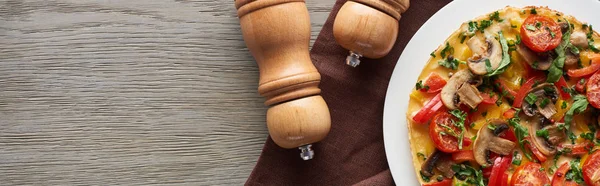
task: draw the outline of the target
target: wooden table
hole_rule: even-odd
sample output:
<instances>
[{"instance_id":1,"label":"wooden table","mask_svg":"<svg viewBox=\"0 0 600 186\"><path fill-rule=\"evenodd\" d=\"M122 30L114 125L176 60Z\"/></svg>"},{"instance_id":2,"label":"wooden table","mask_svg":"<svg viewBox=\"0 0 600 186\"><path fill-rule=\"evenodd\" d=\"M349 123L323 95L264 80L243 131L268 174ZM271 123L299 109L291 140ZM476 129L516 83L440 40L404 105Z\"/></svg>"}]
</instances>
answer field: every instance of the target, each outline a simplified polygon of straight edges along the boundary
<instances>
[{"instance_id":1,"label":"wooden table","mask_svg":"<svg viewBox=\"0 0 600 186\"><path fill-rule=\"evenodd\" d=\"M232 0L0 0L0 185L24 184L71 185L146 185L150 184L171 185L239 185L244 183L256 162L266 137L264 99L257 94L258 70L243 41ZM311 16L313 43L334 4L334 0L307 2Z\"/></svg>"}]
</instances>

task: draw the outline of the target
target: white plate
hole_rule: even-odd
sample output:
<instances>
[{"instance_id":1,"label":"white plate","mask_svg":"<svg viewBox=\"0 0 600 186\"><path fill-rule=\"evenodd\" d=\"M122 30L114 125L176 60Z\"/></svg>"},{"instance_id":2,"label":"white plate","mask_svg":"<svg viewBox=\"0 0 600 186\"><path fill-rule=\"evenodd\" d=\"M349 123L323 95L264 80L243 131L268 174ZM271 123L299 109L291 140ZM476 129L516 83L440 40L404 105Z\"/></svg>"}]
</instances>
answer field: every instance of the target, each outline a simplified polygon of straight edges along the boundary
<instances>
[{"instance_id":1,"label":"white plate","mask_svg":"<svg viewBox=\"0 0 600 186\"><path fill-rule=\"evenodd\" d=\"M450 3L435 14L418 30L406 47L398 61L389 83L384 107L383 126L385 149L388 162L392 175L397 185L415 185L419 184L414 170L408 138L408 130L405 114L407 110L409 95L412 90L423 67L428 60L430 52L434 50L464 22L503 8L508 5L518 7L522 7L530 5L545 6L568 15L572 15L580 21L589 23L600 28L600 18L598 14L600 7L600 1L596 0L548 0L542 1L534 0L458 0Z\"/></svg>"}]
</instances>

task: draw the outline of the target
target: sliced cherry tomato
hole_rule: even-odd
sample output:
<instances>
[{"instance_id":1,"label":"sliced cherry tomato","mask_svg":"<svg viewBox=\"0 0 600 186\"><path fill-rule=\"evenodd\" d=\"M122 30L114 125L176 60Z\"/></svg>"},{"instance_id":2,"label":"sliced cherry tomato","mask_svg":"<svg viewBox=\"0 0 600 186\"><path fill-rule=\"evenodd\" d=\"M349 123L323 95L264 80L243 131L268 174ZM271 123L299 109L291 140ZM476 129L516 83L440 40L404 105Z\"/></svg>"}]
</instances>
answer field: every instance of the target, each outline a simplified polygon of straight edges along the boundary
<instances>
[{"instance_id":1,"label":"sliced cherry tomato","mask_svg":"<svg viewBox=\"0 0 600 186\"><path fill-rule=\"evenodd\" d=\"M452 160L457 163L461 163L467 161L475 162L473 151L471 150L463 150L452 154Z\"/></svg>"},{"instance_id":2,"label":"sliced cherry tomato","mask_svg":"<svg viewBox=\"0 0 600 186\"><path fill-rule=\"evenodd\" d=\"M568 149L570 149L570 152L567 154L570 155L582 155L588 153L594 146L595 145L591 142L589 141L585 141L579 144L560 144L558 147L559 150Z\"/></svg>"},{"instance_id":3,"label":"sliced cherry tomato","mask_svg":"<svg viewBox=\"0 0 600 186\"><path fill-rule=\"evenodd\" d=\"M427 183L421 185L423 186L451 186L452 182L452 180L450 179L445 179L439 182L431 183Z\"/></svg>"},{"instance_id":4,"label":"sliced cherry tomato","mask_svg":"<svg viewBox=\"0 0 600 186\"><path fill-rule=\"evenodd\" d=\"M495 163L494 163L490 177L489 182L488 181L489 186L497 186L501 185L501 182L502 176L510 166L512 160L512 156L508 155L510 156L506 156L499 158L497 158Z\"/></svg>"},{"instance_id":5,"label":"sliced cherry tomato","mask_svg":"<svg viewBox=\"0 0 600 186\"><path fill-rule=\"evenodd\" d=\"M532 88L535 84L545 82L546 78L542 76L534 76L529 79L523 84L519 90L519 91L515 97L514 104L513 102L513 107L520 108L524 99L527 94Z\"/></svg>"},{"instance_id":6,"label":"sliced cherry tomato","mask_svg":"<svg viewBox=\"0 0 600 186\"><path fill-rule=\"evenodd\" d=\"M514 117L516 113L516 111L515 110L511 108L511 109L508 110L503 113L504 119L509 119Z\"/></svg>"},{"instance_id":7,"label":"sliced cherry tomato","mask_svg":"<svg viewBox=\"0 0 600 186\"><path fill-rule=\"evenodd\" d=\"M600 151L596 151L587 158L582 167L583 176L585 181L588 185L589 186L600 186Z\"/></svg>"},{"instance_id":8,"label":"sliced cherry tomato","mask_svg":"<svg viewBox=\"0 0 600 186\"><path fill-rule=\"evenodd\" d=\"M578 81L577 82L575 88L576 91L580 93L585 93L585 89L587 81L586 79L582 79Z\"/></svg>"},{"instance_id":9,"label":"sliced cherry tomato","mask_svg":"<svg viewBox=\"0 0 600 186\"><path fill-rule=\"evenodd\" d=\"M495 80L495 84L496 84L500 92L504 92L505 91L509 94L506 96L511 96L514 100L514 98L517 94L518 93L508 87L507 84L507 82L499 78Z\"/></svg>"},{"instance_id":10,"label":"sliced cherry tomato","mask_svg":"<svg viewBox=\"0 0 600 186\"><path fill-rule=\"evenodd\" d=\"M587 89L586 95L589 102L592 106L596 108L600 108L600 71L595 73L595 74L591 76L587 83L586 89Z\"/></svg>"},{"instance_id":11,"label":"sliced cherry tomato","mask_svg":"<svg viewBox=\"0 0 600 186\"><path fill-rule=\"evenodd\" d=\"M438 94L434 97L423 106L417 113L413 118L413 119L416 123L423 124L427 122L441 107L442 109L443 104L441 101L441 94Z\"/></svg>"},{"instance_id":12,"label":"sliced cherry tomato","mask_svg":"<svg viewBox=\"0 0 600 186\"><path fill-rule=\"evenodd\" d=\"M571 98L571 95L567 92L564 90L569 88L565 79L562 75L558 81L554 83L555 85L558 89L560 93L562 98L565 100L567 100Z\"/></svg>"},{"instance_id":13,"label":"sliced cherry tomato","mask_svg":"<svg viewBox=\"0 0 600 186\"><path fill-rule=\"evenodd\" d=\"M546 173L540 170L542 168L540 164L531 162L517 168L515 172L513 173L511 181L511 186L542 186L546 184L550 184L550 181Z\"/></svg>"},{"instance_id":14,"label":"sliced cherry tomato","mask_svg":"<svg viewBox=\"0 0 600 186\"><path fill-rule=\"evenodd\" d=\"M527 144L526 142L525 145L525 146L531 150L532 152L540 162L545 162L547 159L547 157L540 151L539 150L536 146L532 144L531 139L528 137L526 137Z\"/></svg>"},{"instance_id":15,"label":"sliced cherry tomato","mask_svg":"<svg viewBox=\"0 0 600 186\"><path fill-rule=\"evenodd\" d=\"M535 15L530 15L523 23L520 30L520 33L523 43L532 50L538 52L545 52L551 50L555 48L560 44L562 36L561 28L554 20L550 18L545 16Z\"/></svg>"},{"instance_id":16,"label":"sliced cherry tomato","mask_svg":"<svg viewBox=\"0 0 600 186\"><path fill-rule=\"evenodd\" d=\"M560 166L560 167L555 173L552 179L552 183L551 186L577 186L577 183L571 180L566 180L566 175L570 168L569 162L565 162L564 164Z\"/></svg>"},{"instance_id":17,"label":"sliced cherry tomato","mask_svg":"<svg viewBox=\"0 0 600 186\"><path fill-rule=\"evenodd\" d=\"M429 130L429 134L435 145L437 149L443 152L450 153L458 152L460 150L458 147L458 141L457 137L452 136L452 132L453 133L458 135L460 133L460 129L456 126L454 124L457 119L449 113L445 112L440 112L435 116L430 124ZM463 138L463 147L467 146L471 143L469 138Z\"/></svg>"},{"instance_id":18,"label":"sliced cherry tomato","mask_svg":"<svg viewBox=\"0 0 600 186\"><path fill-rule=\"evenodd\" d=\"M489 96L491 95L487 93L481 93L481 97L483 98L482 103L485 104L486 104L490 105L495 104L498 99L498 95L494 94L493 96Z\"/></svg>"},{"instance_id":19,"label":"sliced cherry tomato","mask_svg":"<svg viewBox=\"0 0 600 186\"><path fill-rule=\"evenodd\" d=\"M435 73L431 73L427 79L424 84L424 86L428 87L428 89L420 89L421 92L432 93L436 93L440 92L442 88L447 84L446 80L436 73L434 72Z\"/></svg>"}]
</instances>

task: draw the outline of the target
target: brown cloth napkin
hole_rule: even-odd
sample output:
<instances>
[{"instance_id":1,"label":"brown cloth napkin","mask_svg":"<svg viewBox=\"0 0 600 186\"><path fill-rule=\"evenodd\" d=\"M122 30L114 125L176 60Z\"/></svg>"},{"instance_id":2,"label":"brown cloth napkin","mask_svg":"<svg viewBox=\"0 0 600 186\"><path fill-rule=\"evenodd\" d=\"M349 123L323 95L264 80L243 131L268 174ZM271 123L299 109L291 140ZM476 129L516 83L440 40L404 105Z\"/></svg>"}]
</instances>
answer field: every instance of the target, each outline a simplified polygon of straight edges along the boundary
<instances>
[{"instance_id":1,"label":"brown cloth napkin","mask_svg":"<svg viewBox=\"0 0 600 186\"><path fill-rule=\"evenodd\" d=\"M401 52L412 37L425 21L451 0L412 0L410 7L402 16L400 23L400 33L393 49L386 57L379 59L363 59L361 65L354 69L343 62L349 52L337 44L333 36L333 23L338 11L347 0L338 0L332 10L310 53L312 60L322 76L321 84L322 94L330 109L332 125L329 135L321 142L314 144L315 158L309 161L304 161L299 158L298 149L288 150L280 148L269 138L266 143L257 164L245 185L393 185L394 183L388 166L384 148L382 123L384 102L389 80Z\"/></svg>"}]
</instances>

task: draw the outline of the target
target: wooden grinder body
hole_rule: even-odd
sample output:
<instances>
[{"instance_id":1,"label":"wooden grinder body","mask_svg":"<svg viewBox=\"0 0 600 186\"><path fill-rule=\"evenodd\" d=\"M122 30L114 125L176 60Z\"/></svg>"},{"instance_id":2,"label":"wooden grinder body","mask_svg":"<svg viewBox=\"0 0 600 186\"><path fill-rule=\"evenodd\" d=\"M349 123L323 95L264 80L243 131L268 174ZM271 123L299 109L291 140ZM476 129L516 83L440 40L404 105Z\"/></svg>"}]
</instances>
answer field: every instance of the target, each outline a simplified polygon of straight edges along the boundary
<instances>
[{"instance_id":1,"label":"wooden grinder body","mask_svg":"<svg viewBox=\"0 0 600 186\"><path fill-rule=\"evenodd\" d=\"M334 37L340 45L358 56L357 58L362 56L375 59L380 58L388 54L392 48L397 38L399 27L398 21L409 6L409 0L350 0L345 3L339 11L334 22L333 31Z\"/></svg>"},{"instance_id":2,"label":"wooden grinder body","mask_svg":"<svg viewBox=\"0 0 600 186\"><path fill-rule=\"evenodd\" d=\"M312 63L309 54L310 30L310 22L308 12L303 0L235 0L244 40L248 48L258 64L260 75L258 92L267 99L264 104L272 107L267 110L267 124L270 135L276 144L284 148L292 148L321 141L330 130L330 116L328 108L324 100L319 94L320 75Z\"/></svg>"}]
</instances>

